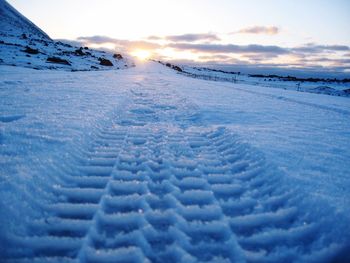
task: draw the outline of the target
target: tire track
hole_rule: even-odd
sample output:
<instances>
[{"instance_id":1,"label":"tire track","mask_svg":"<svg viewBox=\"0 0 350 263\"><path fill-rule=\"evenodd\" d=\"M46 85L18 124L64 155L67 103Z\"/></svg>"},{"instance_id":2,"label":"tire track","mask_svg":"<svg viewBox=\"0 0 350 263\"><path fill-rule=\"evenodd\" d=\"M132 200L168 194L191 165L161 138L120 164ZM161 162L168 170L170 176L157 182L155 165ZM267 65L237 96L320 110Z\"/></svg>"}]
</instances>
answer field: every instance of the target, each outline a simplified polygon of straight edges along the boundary
<instances>
[{"instance_id":1,"label":"tire track","mask_svg":"<svg viewBox=\"0 0 350 263\"><path fill-rule=\"evenodd\" d=\"M25 236L12 236L12 242L17 245L9 252L7 260L11 262L304 262L317 262L329 254L336 253L341 247L324 233L324 219L317 219L303 208L302 196L292 187L284 183L279 173L258 153L225 128L193 127L193 120L197 115L196 107L183 98L175 96L167 91L158 91L156 82L151 89L139 83L130 90L131 98L128 104L102 127L86 149L78 149L68 160L70 167L60 172L54 186L44 190L56 196L43 209L43 216L32 221Z\"/></svg>"}]
</instances>

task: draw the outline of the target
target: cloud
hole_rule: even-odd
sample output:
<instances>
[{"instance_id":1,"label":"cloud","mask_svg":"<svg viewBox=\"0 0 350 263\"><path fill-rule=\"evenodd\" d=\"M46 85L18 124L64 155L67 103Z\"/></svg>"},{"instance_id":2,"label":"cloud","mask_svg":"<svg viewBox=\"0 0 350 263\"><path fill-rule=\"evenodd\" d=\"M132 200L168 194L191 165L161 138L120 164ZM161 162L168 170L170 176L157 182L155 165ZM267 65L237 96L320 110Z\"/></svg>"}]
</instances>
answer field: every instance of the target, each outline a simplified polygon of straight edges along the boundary
<instances>
[{"instance_id":1,"label":"cloud","mask_svg":"<svg viewBox=\"0 0 350 263\"><path fill-rule=\"evenodd\" d=\"M86 45L91 44L113 44L117 46L125 48L125 50L140 49L149 49L172 48L181 51L190 51L200 53L214 54L223 53L232 53L250 55L258 54L270 58L287 54L297 57L304 57L309 54L317 55L317 54L341 52L345 52L350 51L350 47L345 45L320 45L309 43L299 47L289 48L273 45L260 45L256 44L244 45L228 44L206 43L187 43L189 42L193 42L201 40L208 40L210 39L215 40L220 39L214 34L183 34L185 35L167 36L163 37L153 36L148 37L147 40L127 40L111 38L106 36L101 36L79 37L77 40L81 43ZM171 41L170 43L160 44L154 41L159 39L166 39Z\"/></svg>"},{"instance_id":2,"label":"cloud","mask_svg":"<svg viewBox=\"0 0 350 263\"><path fill-rule=\"evenodd\" d=\"M77 39L78 41L91 43L98 44L113 43L116 39L111 38L106 36L92 36L88 37L78 37Z\"/></svg>"},{"instance_id":3,"label":"cloud","mask_svg":"<svg viewBox=\"0 0 350 263\"><path fill-rule=\"evenodd\" d=\"M153 41L162 40L163 38L159 36L152 35L152 36L147 37L147 40L149 40Z\"/></svg>"},{"instance_id":4,"label":"cloud","mask_svg":"<svg viewBox=\"0 0 350 263\"><path fill-rule=\"evenodd\" d=\"M278 34L280 31L280 29L278 27L274 26L251 26L253 27L249 27L241 29L238 31L233 33L248 34L259 34L274 35Z\"/></svg>"},{"instance_id":5,"label":"cloud","mask_svg":"<svg viewBox=\"0 0 350 263\"><path fill-rule=\"evenodd\" d=\"M334 65L349 67L350 67L350 59L329 58L326 57L316 57L308 59L304 59L298 60L304 64L310 63L314 64L317 63L321 63L326 62L331 64Z\"/></svg>"},{"instance_id":6,"label":"cloud","mask_svg":"<svg viewBox=\"0 0 350 263\"><path fill-rule=\"evenodd\" d=\"M316 45L312 43L310 43L303 46L294 48L292 50L296 52L311 53L319 53L328 52L345 51L349 51L350 49L350 47L349 47L345 45Z\"/></svg>"},{"instance_id":7,"label":"cloud","mask_svg":"<svg viewBox=\"0 0 350 263\"><path fill-rule=\"evenodd\" d=\"M192 34L172 35L163 36L159 36L153 35L146 38L147 40L152 41L156 41L163 40L171 42L209 42L218 41L222 40L217 36L219 35L212 33L192 33Z\"/></svg>"},{"instance_id":8,"label":"cloud","mask_svg":"<svg viewBox=\"0 0 350 263\"><path fill-rule=\"evenodd\" d=\"M226 44L218 43L219 38L214 34L209 33L207 34L189 34L169 36L151 36L143 40L132 40L118 39L105 36L101 36L79 37L74 44L79 43L82 45L103 48L115 49L119 52L131 52L140 49L148 50L154 54L153 59L180 61L184 63L208 63L239 64L250 64L256 66L271 66L288 68L292 67L305 68L316 68L320 67L328 70L335 69L348 72L350 69L350 47L345 45L325 45L310 43L295 47L286 47L275 45L266 45L252 44L248 45ZM185 58L187 53L192 53L191 60Z\"/></svg>"},{"instance_id":9,"label":"cloud","mask_svg":"<svg viewBox=\"0 0 350 263\"><path fill-rule=\"evenodd\" d=\"M200 44L178 43L172 43L167 46L180 50L188 50L194 52L217 53L262 53L281 54L285 54L290 53L289 49L277 46L268 46L252 44L253 45L246 45L224 44Z\"/></svg>"},{"instance_id":10,"label":"cloud","mask_svg":"<svg viewBox=\"0 0 350 263\"><path fill-rule=\"evenodd\" d=\"M161 47L162 46L158 44L153 42L141 40L129 40L117 39L104 36L93 36L89 37L79 37L77 40L85 44L85 45L94 44L113 44L126 50L145 49L156 49Z\"/></svg>"},{"instance_id":11,"label":"cloud","mask_svg":"<svg viewBox=\"0 0 350 263\"><path fill-rule=\"evenodd\" d=\"M255 62L263 62L268 60L272 57L265 54L243 54L242 56L250 61ZM277 56L272 56L275 57Z\"/></svg>"},{"instance_id":12,"label":"cloud","mask_svg":"<svg viewBox=\"0 0 350 263\"><path fill-rule=\"evenodd\" d=\"M206 60L211 60L215 59L218 60L216 59L225 60L232 59L232 57L228 55L223 55L220 54L216 55L207 55L199 56L199 59Z\"/></svg>"},{"instance_id":13,"label":"cloud","mask_svg":"<svg viewBox=\"0 0 350 263\"><path fill-rule=\"evenodd\" d=\"M163 38L166 39L166 40L174 42L185 42L204 41L219 41L220 39L216 34L208 33L206 34L189 34L177 35L167 36Z\"/></svg>"},{"instance_id":14,"label":"cloud","mask_svg":"<svg viewBox=\"0 0 350 263\"><path fill-rule=\"evenodd\" d=\"M231 57L233 56L227 55L217 54L214 54L210 55L203 55L198 57L199 60L204 62L205 63L220 63L231 64L244 63L244 61Z\"/></svg>"}]
</instances>

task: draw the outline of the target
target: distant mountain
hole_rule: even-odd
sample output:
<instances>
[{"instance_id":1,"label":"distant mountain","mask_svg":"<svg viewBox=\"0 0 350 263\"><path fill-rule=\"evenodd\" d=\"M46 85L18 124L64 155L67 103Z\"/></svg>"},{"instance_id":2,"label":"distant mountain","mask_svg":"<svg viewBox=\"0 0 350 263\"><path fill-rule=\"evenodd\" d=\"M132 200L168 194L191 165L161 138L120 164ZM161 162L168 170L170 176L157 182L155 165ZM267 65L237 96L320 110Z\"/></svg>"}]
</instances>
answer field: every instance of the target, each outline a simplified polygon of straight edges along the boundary
<instances>
[{"instance_id":1,"label":"distant mountain","mask_svg":"<svg viewBox=\"0 0 350 263\"><path fill-rule=\"evenodd\" d=\"M0 32L2 33L11 34L15 36L19 36L23 34L27 34L34 38L40 38L50 40L50 37L43 31L33 23L21 14L14 8L8 3L4 0L0 0Z\"/></svg>"},{"instance_id":2,"label":"distant mountain","mask_svg":"<svg viewBox=\"0 0 350 263\"><path fill-rule=\"evenodd\" d=\"M128 68L134 64L124 55L91 49L87 47L74 46L60 41L54 41L43 31L20 13L4 0L0 0L0 65L6 65L27 67L37 69L57 69L74 71L87 70L100 70Z\"/></svg>"}]
</instances>

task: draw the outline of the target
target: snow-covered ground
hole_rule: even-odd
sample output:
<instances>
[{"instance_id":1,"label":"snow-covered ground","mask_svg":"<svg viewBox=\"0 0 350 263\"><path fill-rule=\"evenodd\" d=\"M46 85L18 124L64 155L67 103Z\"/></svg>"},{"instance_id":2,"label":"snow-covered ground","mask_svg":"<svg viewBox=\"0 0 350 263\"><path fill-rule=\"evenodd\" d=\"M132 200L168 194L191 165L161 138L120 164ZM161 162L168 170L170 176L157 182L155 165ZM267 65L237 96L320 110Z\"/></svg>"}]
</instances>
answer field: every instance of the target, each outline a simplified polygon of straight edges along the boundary
<instances>
[{"instance_id":1,"label":"snow-covered ground","mask_svg":"<svg viewBox=\"0 0 350 263\"><path fill-rule=\"evenodd\" d=\"M16 10L4 0L0 0L0 65L7 65L18 66L37 69L50 69L72 71L82 71L116 69L124 69L133 66L132 60L124 55L117 53L108 52L82 47L75 46L59 41L54 41L44 32Z\"/></svg>"},{"instance_id":2,"label":"snow-covered ground","mask_svg":"<svg viewBox=\"0 0 350 263\"><path fill-rule=\"evenodd\" d=\"M148 62L123 71L75 72L36 70L5 66L0 66L0 238L2 259L12 262L152 262L344 262L349 259L350 187L350 102L349 98L306 93L248 85L200 80L186 77L156 63Z\"/></svg>"},{"instance_id":3,"label":"snow-covered ground","mask_svg":"<svg viewBox=\"0 0 350 263\"><path fill-rule=\"evenodd\" d=\"M273 76L275 77L254 77L254 75L243 74L236 72L228 72L216 69L212 69L201 67L194 67L185 65L180 67L183 69L184 73L192 77L206 80L221 81L244 84L274 88L304 92L319 94L325 94L329 95L350 97L350 83L338 80L327 80L309 81L298 79L300 80L283 80L283 77Z\"/></svg>"},{"instance_id":4,"label":"snow-covered ground","mask_svg":"<svg viewBox=\"0 0 350 263\"><path fill-rule=\"evenodd\" d=\"M58 41L46 40L38 39L29 35L24 38L18 35L3 35L0 31L0 65L5 65L18 66L37 69L46 69L72 71L89 71L117 69L124 69L133 66L132 60L120 54L91 49L87 47L78 47Z\"/></svg>"}]
</instances>

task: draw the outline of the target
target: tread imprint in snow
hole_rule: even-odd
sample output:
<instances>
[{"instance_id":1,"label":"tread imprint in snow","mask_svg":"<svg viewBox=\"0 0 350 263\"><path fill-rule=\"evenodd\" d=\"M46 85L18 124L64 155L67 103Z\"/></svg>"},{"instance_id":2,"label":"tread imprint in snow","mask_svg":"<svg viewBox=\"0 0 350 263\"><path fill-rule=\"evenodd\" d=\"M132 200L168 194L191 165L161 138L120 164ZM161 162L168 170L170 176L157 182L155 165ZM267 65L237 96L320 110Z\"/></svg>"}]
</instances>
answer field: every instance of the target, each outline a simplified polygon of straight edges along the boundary
<instances>
[{"instance_id":1,"label":"tread imprint in snow","mask_svg":"<svg viewBox=\"0 0 350 263\"><path fill-rule=\"evenodd\" d=\"M9 258L14 262L207 262L292 262L312 255L319 240L319 223L311 220L297 205L295 192L282 184L277 172L267 165L264 158L223 128L213 129L174 127L146 124L161 119L157 114L165 109L147 98L147 92L134 91L135 102L128 111L113 122L100 130L88 150L82 152L79 164L70 172L65 172L60 185L55 185L51 190L58 199L45 205L43 217L34 220L28 228L27 236L14 238L18 248ZM182 117L182 122L191 119L192 115ZM285 253L277 253L281 247ZM169 106L168 111L177 109Z\"/></svg>"}]
</instances>

